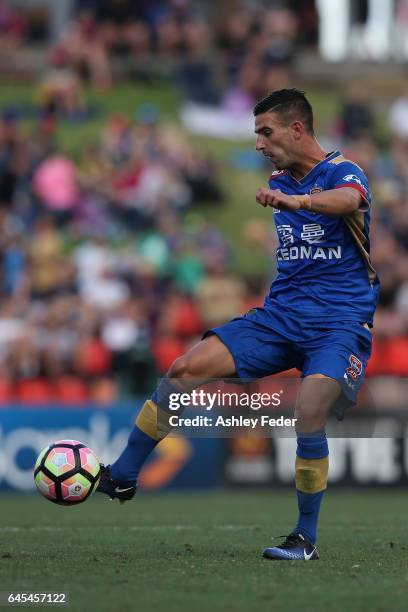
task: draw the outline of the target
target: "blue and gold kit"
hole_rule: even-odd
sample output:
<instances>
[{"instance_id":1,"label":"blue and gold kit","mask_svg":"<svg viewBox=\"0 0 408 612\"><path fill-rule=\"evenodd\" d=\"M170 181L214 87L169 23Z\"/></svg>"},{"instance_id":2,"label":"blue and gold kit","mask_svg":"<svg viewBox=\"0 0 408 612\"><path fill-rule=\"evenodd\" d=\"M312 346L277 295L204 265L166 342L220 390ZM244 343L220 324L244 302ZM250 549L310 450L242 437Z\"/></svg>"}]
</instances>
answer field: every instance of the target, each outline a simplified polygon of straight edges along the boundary
<instances>
[{"instance_id":1,"label":"blue and gold kit","mask_svg":"<svg viewBox=\"0 0 408 612\"><path fill-rule=\"evenodd\" d=\"M296 180L287 170L273 173L269 180L269 186L290 195L310 194L347 187L357 189L362 195L360 209L349 215L326 215L305 210L294 211L274 210L274 218L280 245L276 251L278 273L265 300L263 308L256 308L224 325L211 330L205 335L216 334L229 349L234 359L238 376L247 379L259 378L295 367L305 376L319 373L338 380L347 399L353 403L363 380L367 361L371 352L371 328L379 291L379 283L370 258L369 232L371 197L367 179L361 168L336 151L330 154L313 168L302 180Z\"/></svg>"},{"instance_id":2,"label":"blue and gold kit","mask_svg":"<svg viewBox=\"0 0 408 612\"><path fill-rule=\"evenodd\" d=\"M363 322L371 326L378 297L379 284L370 259L369 231L371 196L367 180L362 170L354 163L345 159L339 152L334 152L315 166L309 174L298 182L288 171L276 172L269 178L270 189L278 189L289 195L309 194L346 187L357 189L362 197L362 204L359 210L347 216L332 216L301 210L296 212L281 210L275 211L274 218L279 241L277 252L278 275L265 302L265 307L277 308L282 307L311 321L336 320Z\"/></svg>"}]
</instances>

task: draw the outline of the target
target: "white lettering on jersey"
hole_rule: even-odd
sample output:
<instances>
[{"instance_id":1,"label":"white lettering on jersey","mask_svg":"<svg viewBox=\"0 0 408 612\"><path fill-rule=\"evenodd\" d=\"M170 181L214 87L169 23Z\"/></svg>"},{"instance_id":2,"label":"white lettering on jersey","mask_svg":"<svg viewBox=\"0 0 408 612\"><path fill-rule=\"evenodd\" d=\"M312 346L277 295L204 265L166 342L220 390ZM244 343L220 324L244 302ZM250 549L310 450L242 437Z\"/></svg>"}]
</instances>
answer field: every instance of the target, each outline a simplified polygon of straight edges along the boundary
<instances>
[{"instance_id":1,"label":"white lettering on jersey","mask_svg":"<svg viewBox=\"0 0 408 612\"><path fill-rule=\"evenodd\" d=\"M323 259L325 260L342 259L342 247L339 245L335 247L317 247L314 249L310 246L293 246L289 248L281 248L277 250L277 261L283 261L303 260L305 259L314 260Z\"/></svg>"},{"instance_id":2,"label":"white lettering on jersey","mask_svg":"<svg viewBox=\"0 0 408 612\"><path fill-rule=\"evenodd\" d=\"M324 229L319 224L315 223L312 223L303 225L303 230L301 234L301 238L310 244L319 243L323 241L322 239L324 236Z\"/></svg>"},{"instance_id":3,"label":"white lettering on jersey","mask_svg":"<svg viewBox=\"0 0 408 612\"><path fill-rule=\"evenodd\" d=\"M289 225L277 225L276 228L281 241L283 246L288 246L289 244L293 244L294 240L293 232L293 228Z\"/></svg>"}]
</instances>

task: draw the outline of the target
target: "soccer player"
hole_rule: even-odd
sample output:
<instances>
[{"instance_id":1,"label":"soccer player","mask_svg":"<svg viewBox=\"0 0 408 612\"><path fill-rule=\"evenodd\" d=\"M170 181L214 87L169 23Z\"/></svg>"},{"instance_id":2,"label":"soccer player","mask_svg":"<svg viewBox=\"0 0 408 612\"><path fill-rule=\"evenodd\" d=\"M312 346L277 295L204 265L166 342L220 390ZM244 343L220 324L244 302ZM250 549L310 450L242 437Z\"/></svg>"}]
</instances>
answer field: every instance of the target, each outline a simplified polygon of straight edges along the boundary
<instances>
[{"instance_id":1,"label":"soccer player","mask_svg":"<svg viewBox=\"0 0 408 612\"><path fill-rule=\"evenodd\" d=\"M239 377L245 379L255 379L296 367L302 372L302 382L295 408L297 444L295 470L298 512L298 522L282 544L263 550L264 558L280 560L294 559L307 560L318 559L316 536L320 506L327 485L329 461L325 425L329 410L335 406L341 411L349 404L355 403L371 350L371 329L380 285L370 260L369 229L371 196L365 173L354 163L344 158L339 151L326 152L317 141L314 133L312 108L304 93L295 89L284 89L271 93L254 107L256 142L256 149L270 160L275 168L269 180L269 187L257 190L256 201L264 207L272 207L279 241L277 252L278 273L263 306L207 332L202 341L174 362L166 376L141 409L122 455L111 465L103 468L99 489L111 497L126 500L134 496L139 471L150 452L168 432L169 395L174 391L189 390L200 380Z\"/></svg>"}]
</instances>

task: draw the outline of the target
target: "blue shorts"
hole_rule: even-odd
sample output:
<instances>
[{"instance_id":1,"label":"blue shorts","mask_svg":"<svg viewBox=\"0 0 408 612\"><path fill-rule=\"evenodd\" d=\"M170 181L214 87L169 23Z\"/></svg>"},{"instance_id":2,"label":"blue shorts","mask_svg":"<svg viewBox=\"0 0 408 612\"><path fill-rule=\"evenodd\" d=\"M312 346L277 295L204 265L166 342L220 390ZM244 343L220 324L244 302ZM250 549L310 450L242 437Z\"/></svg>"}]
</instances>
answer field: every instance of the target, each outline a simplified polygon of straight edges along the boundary
<instances>
[{"instance_id":1,"label":"blue shorts","mask_svg":"<svg viewBox=\"0 0 408 612\"><path fill-rule=\"evenodd\" d=\"M262 308L254 308L244 315L236 318L224 325L209 330L204 337L215 333L227 347L233 356L238 377L245 379L256 379L294 368L301 371L303 377L319 373L339 381L345 398L348 403L354 404L363 381L367 362L371 353L371 333L363 323L353 322L339 322L335 324L327 324L323 321L317 322L307 322L302 319L295 319L285 313Z\"/></svg>"}]
</instances>

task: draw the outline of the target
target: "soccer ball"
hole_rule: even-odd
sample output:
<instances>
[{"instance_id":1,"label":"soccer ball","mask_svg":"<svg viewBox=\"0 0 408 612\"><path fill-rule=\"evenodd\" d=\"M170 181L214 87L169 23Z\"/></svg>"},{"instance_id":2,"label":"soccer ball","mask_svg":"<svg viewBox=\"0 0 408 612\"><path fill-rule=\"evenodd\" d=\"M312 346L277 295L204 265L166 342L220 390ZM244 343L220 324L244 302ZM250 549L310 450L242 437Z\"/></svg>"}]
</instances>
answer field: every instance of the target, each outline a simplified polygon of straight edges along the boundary
<instances>
[{"instance_id":1,"label":"soccer ball","mask_svg":"<svg viewBox=\"0 0 408 612\"><path fill-rule=\"evenodd\" d=\"M73 505L85 501L97 487L100 476L100 463L92 450L80 442L73 440L59 440L43 449L36 460L34 471L34 480L39 493L52 502L62 505Z\"/></svg>"}]
</instances>

